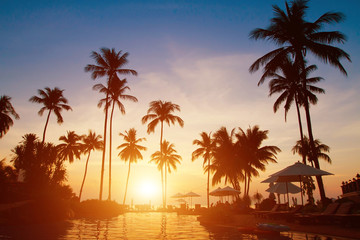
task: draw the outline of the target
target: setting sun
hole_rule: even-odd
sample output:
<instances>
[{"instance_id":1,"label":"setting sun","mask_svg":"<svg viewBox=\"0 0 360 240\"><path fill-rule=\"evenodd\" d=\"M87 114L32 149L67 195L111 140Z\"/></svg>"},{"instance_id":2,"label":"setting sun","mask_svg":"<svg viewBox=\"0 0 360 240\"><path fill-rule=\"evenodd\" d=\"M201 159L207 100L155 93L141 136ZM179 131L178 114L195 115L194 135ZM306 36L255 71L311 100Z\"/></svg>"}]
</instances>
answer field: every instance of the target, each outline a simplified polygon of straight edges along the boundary
<instances>
[{"instance_id":1,"label":"setting sun","mask_svg":"<svg viewBox=\"0 0 360 240\"><path fill-rule=\"evenodd\" d=\"M144 180L140 182L139 187L138 193L141 197L146 198L151 198L155 196L159 193L157 185L152 181L150 180Z\"/></svg>"}]
</instances>

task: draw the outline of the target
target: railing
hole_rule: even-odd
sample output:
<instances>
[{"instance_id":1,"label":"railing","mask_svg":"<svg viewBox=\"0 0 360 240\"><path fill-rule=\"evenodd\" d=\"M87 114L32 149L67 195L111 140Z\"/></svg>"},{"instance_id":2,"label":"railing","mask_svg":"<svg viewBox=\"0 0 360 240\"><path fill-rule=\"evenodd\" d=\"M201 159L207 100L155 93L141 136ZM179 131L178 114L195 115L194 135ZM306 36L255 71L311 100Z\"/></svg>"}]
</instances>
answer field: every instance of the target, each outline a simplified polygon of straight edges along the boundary
<instances>
[{"instance_id":1,"label":"railing","mask_svg":"<svg viewBox=\"0 0 360 240\"><path fill-rule=\"evenodd\" d=\"M342 182L342 186L341 187L343 195L348 193L359 192L360 192L360 175L358 174L355 176L357 177L345 182Z\"/></svg>"}]
</instances>

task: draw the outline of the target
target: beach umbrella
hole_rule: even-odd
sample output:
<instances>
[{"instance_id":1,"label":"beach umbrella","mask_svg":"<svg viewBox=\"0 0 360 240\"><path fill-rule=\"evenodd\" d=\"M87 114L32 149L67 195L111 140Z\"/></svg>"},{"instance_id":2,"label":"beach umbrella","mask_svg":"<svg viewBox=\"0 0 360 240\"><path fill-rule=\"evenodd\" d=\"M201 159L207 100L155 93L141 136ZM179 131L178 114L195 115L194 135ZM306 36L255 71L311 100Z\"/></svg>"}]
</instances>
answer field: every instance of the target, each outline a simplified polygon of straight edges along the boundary
<instances>
[{"instance_id":1,"label":"beach umbrella","mask_svg":"<svg viewBox=\"0 0 360 240\"><path fill-rule=\"evenodd\" d=\"M184 195L180 193L178 193L172 196L170 197L173 198L184 198Z\"/></svg>"},{"instance_id":2,"label":"beach umbrella","mask_svg":"<svg viewBox=\"0 0 360 240\"><path fill-rule=\"evenodd\" d=\"M296 163L285 168L275 173L270 175L272 181L273 180L275 179L275 182L300 182L300 188L302 188L302 183L304 180L303 176L318 176L329 175L333 175L333 174L304 164L300 162L296 162ZM303 205L303 197L301 193L301 200ZM288 197L288 202L289 200L289 195Z\"/></svg>"},{"instance_id":3,"label":"beach umbrella","mask_svg":"<svg viewBox=\"0 0 360 240\"><path fill-rule=\"evenodd\" d=\"M181 198L174 200L180 204L180 205L184 203L186 204L186 200L185 200Z\"/></svg>"},{"instance_id":4,"label":"beach umbrella","mask_svg":"<svg viewBox=\"0 0 360 240\"><path fill-rule=\"evenodd\" d=\"M223 202L222 201L222 198L221 200L222 195L221 190L222 190L219 186L218 188L210 192L209 195L214 196L215 196L219 197L219 201Z\"/></svg>"},{"instance_id":5,"label":"beach umbrella","mask_svg":"<svg viewBox=\"0 0 360 240\"><path fill-rule=\"evenodd\" d=\"M241 192L240 191L235 189L228 186L225 187L218 191L224 196L230 196L239 195Z\"/></svg>"},{"instance_id":6,"label":"beach umbrella","mask_svg":"<svg viewBox=\"0 0 360 240\"><path fill-rule=\"evenodd\" d=\"M228 196L228 202L229 200L229 195L230 197L231 195L233 200L233 197L239 195L241 192L240 191L228 186L225 187L220 190L219 189L219 194L221 194L221 196Z\"/></svg>"},{"instance_id":7,"label":"beach umbrella","mask_svg":"<svg viewBox=\"0 0 360 240\"><path fill-rule=\"evenodd\" d=\"M289 176L285 177L281 176L270 176L270 177L260 182L262 183L266 183L283 182L300 182L300 180L299 176ZM307 182L312 181L307 178L302 178L302 182Z\"/></svg>"},{"instance_id":8,"label":"beach umbrella","mask_svg":"<svg viewBox=\"0 0 360 240\"><path fill-rule=\"evenodd\" d=\"M200 195L193 192L188 192L190 193L186 193L183 197L189 197L190 199L190 204L191 202L190 207L192 207L192 198L195 197L200 197Z\"/></svg>"},{"instance_id":9,"label":"beach umbrella","mask_svg":"<svg viewBox=\"0 0 360 240\"><path fill-rule=\"evenodd\" d=\"M295 194L301 192L301 188L291 183L283 182L279 182L277 183L265 190L265 191L274 193L283 194L290 193Z\"/></svg>"},{"instance_id":10,"label":"beach umbrella","mask_svg":"<svg viewBox=\"0 0 360 240\"><path fill-rule=\"evenodd\" d=\"M214 196L221 196L221 189L219 186L218 188L210 192L209 195Z\"/></svg>"},{"instance_id":11,"label":"beach umbrella","mask_svg":"<svg viewBox=\"0 0 360 240\"><path fill-rule=\"evenodd\" d=\"M269 176L274 176L278 177L278 179L284 178L285 180L288 176L290 178L296 176L318 176L329 175L333 175L333 174L304 164L300 162L296 162L296 163L285 168Z\"/></svg>"}]
</instances>

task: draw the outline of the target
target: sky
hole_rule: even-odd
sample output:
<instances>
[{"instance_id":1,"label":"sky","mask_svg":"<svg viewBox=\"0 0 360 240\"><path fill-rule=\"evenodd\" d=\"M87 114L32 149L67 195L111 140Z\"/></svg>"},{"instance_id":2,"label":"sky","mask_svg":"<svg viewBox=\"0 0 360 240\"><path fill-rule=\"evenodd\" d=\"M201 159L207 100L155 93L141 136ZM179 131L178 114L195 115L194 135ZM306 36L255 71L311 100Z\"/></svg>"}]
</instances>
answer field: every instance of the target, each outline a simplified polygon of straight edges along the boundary
<instances>
[{"instance_id":1,"label":"sky","mask_svg":"<svg viewBox=\"0 0 360 240\"><path fill-rule=\"evenodd\" d=\"M138 98L138 103L124 102L126 115L115 112L113 137L112 196L117 201L122 203L128 166L117 157L118 151L116 147L122 143L119 133L134 127L140 136L148 140L143 144L149 149L143 153L144 159L131 166L127 203L142 204L146 203L161 204L160 174L154 164L149 163L150 155L159 149L160 128L150 135L146 133L147 126L140 123L146 113L150 102L156 100L170 101L181 106L181 112L176 113L186 122L184 127L173 125L164 129L164 138L174 144L175 148L182 157L182 163L168 177L168 195L192 191L202 195L194 203L206 204L206 176L203 172L202 159L191 162L191 153L197 148L191 143L200 137L200 132L216 132L222 125L229 129L259 125L261 130L269 130L268 139L262 144L278 146L282 151L278 156L278 164L269 164L266 171L252 181L250 195L258 191L266 197L267 184L259 183L271 174L302 159L297 155L292 155L291 148L300 137L295 109L291 109L285 123L283 108L274 115L272 107L276 97L268 97L268 84L257 87L261 71L251 75L247 70L255 60L276 47L270 42L249 40L249 32L254 29L267 27L272 16L272 4L277 4L284 10L284 1L254 0L250 1L21 1L2 0L0 12L0 94L12 97L12 103L20 118L0 141L0 158L10 160L13 156L11 151L26 133L35 133L41 137L47 115L40 117L37 113L41 106L28 101L38 90L46 87L63 89L73 111L63 112L64 124L58 125L54 116L51 117L47 132L46 140L58 144L58 139L68 131L85 134L91 129L103 135L104 112L96 106L103 96L91 89L95 83L105 83L105 79L92 80L89 73L84 72L85 65L94 63L90 56L91 52L106 47L129 53L127 68L137 70L138 76L125 76L131 89L130 94ZM335 175L323 177L327 196L336 199L341 193L341 182L353 178L359 172L360 104L360 72L359 68L360 56L359 0L348 0L342 4L334 0L309 1L309 9L306 19L312 22L327 11L340 11L346 15L345 21L324 29L342 31L349 39L341 48L350 54L352 63L341 61L349 74L345 76L336 69L320 61L309 54L309 61L319 67L311 76L320 76L325 79L317 85L327 92L319 97L318 104L310 108L312 120L314 137L329 146L332 164L320 162L321 168ZM88 174L83 193L84 199L98 198L101 161L101 152L95 152L91 155ZM68 182L78 194L84 170L86 155L80 159L68 165ZM104 198L107 198L108 168L106 164L105 173ZM173 199L169 198L169 204L177 204Z\"/></svg>"}]
</instances>

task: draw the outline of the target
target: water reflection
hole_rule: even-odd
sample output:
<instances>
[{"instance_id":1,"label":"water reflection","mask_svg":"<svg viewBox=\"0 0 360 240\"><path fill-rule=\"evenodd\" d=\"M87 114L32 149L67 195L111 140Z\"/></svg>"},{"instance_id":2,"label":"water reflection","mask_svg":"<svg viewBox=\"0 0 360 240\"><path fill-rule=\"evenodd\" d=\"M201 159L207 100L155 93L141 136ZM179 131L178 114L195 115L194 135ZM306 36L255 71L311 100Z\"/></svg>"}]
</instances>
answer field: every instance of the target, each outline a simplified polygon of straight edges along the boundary
<instances>
[{"instance_id":1,"label":"water reflection","mask_svg":"<svg viewBox=\"0 0 360 240\"><path fill-rule=\"evenodd\" d=\"M235 228L217 227L206 227L200 225L195 216L181 215L179 216L175 213L126 213L115 218L103 220L95 220L83 219L73 220L65 223L49 224L32 224L21 226L0 226L0 239L43 239L66 240L86 240L90 239L103 240L122 239L126 240L139 239L160 239L164 240L181 239L208 240L223 240L236 239L251 240L280 239L287 240L291 239L298 240L344 240L344 238L332 238L318 235L292 232L283 234L272 238L268 236L259 236L251 234L243 234Z\"/></svg>"},{"instance_id":2,"label":"water reflection","mask_svg":"<svg viewBox=\"0 0 360 240\"><path fill-rule=\"evenodd\" d=\"M164 240L168 239L166 237L166 228L167 216L166 214L162 214L161 219L161 228L160 235L160 239L164 239Z\"/></svg>"}]
</instances>

